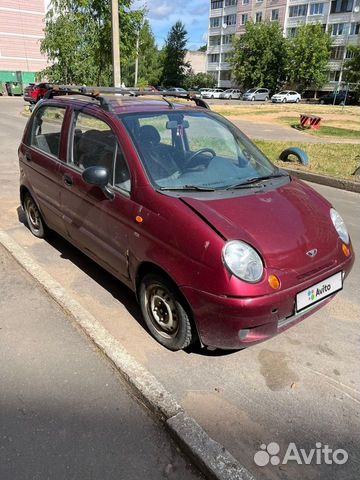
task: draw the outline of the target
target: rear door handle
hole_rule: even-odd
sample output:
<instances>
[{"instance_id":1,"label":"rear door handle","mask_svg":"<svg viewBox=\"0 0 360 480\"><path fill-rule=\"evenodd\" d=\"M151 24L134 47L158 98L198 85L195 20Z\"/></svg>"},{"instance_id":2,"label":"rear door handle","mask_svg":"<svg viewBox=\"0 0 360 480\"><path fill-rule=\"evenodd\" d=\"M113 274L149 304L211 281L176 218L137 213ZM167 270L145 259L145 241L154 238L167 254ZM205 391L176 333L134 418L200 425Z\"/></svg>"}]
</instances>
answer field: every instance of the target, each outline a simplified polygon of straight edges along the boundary
<instances>
[{"instance_id":1,"label":"rear door handle","mask_svg":"<svg viewBox=\"0 0 360 480\"><path fill-rule=\"evenodd\" d=\"M73 180L71 176L70 178L70 176L65 174L63 177L63 182L64 180L65 185L70 186L74 185L73 184Z\"/></svg>"},{"instance_id":2,"label":"rear door handle","mask_svg":"<svg viewBox=\"0 0 360 480\"><path fill-rule=\"evenodd\" d=\"M25 154L25 158L29 163L32 159L31 154L30 152L26 152Z\"/></svg>"}]
</instances>

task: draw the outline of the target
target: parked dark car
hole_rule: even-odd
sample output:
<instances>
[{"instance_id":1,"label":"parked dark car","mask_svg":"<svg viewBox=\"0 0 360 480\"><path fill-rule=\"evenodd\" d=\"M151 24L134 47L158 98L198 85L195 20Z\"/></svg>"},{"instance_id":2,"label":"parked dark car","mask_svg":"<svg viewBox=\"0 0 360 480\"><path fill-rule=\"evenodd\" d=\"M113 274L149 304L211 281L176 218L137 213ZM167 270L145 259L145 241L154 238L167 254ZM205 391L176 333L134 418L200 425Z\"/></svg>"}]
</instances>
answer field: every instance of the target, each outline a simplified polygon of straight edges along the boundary
<instances>
[{"instance_id":1,"label":"parked dark car","mask_svg":"<svg viewBox=\"0 0 360 480\"><path fill-rule=\"evenodd\" d=\"M353 248L344 222L328 201L307 185L275 166L237 127L220 115L210 111L202 100L195 99L196 106L160 100L143 100L133 97L57 97L38 102L27 124L19 149L20 176L20 197L31 232L38 237L44 237L49 229L56 231L135 292L147 327L156 340L171 350L183 349L199 338L201 345L213 348L238 349L258 343L282 332L325 305L339 291L354 262Z\"/></svg>"},{"instance_id":2,"label":"parked dark car","mask_svg":"<svg viewBox=\"0 0 360 480\"><path fill-rule=\"evenodd\" d=\"M33 104L37 103L40 99L44 97L45 95L52 87L49 83L42 83L38 84L29 84L24 90L24 100L29 102Z\"/></svg>"},{"instance_id":3,"label":"parked dark car","mask_svg":"<svg viewBox=\"0 0 360 480\"><path fill-rule=\"evenodd\" d=\"M351 92L340 91L338 92L332 92L328 94L323 96L319 99L319 103L322 104L349 105L355 105L356 103L356 99L355 95Z\"/></svg>"}]
</instances>

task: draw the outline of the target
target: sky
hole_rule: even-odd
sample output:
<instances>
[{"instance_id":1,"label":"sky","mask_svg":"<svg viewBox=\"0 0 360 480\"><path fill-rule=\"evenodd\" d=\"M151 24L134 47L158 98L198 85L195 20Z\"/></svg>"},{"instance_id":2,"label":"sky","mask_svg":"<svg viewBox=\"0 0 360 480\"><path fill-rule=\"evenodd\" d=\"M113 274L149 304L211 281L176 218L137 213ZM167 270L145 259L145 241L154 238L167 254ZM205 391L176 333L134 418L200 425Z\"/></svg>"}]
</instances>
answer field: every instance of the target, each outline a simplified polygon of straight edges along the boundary
<instances>
[{"instance_id":1,"label":"sky","mask_svg":"<svg viewBox=\"0 0 360 480\"><path fill-rule=\"evenodd\" d=\"M195 50L206 43L208 24L209 0L135 0L133 5L134 9L145 5L148 11L147 17L149 21L159 47L162 47L170 28L174 25L177 20L182 20L188 33L188 39L187 48L191 50Z\"/></svg>"}]
</instances>

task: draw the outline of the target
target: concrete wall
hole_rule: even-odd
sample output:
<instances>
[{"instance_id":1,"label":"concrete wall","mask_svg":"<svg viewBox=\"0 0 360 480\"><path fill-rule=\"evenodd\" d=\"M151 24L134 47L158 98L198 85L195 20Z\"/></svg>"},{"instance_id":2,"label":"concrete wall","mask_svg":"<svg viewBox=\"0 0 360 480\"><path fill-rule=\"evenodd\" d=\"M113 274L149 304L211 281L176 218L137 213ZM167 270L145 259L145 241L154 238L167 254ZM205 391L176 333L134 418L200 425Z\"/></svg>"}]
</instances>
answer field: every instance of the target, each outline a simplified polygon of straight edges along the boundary
<instances>
[{"instance_id":1,"label":"concrete wall","mask_svg":"<svg viewBox=\"0 0 360 480\"><path fill-rule=\"evenodd\" d=\"M195 74L200 73L205 73L206 71L206 52L192 51L188 51L186 55L185 60L191 64L191 67Z\"/></svg>"}]
</instances>

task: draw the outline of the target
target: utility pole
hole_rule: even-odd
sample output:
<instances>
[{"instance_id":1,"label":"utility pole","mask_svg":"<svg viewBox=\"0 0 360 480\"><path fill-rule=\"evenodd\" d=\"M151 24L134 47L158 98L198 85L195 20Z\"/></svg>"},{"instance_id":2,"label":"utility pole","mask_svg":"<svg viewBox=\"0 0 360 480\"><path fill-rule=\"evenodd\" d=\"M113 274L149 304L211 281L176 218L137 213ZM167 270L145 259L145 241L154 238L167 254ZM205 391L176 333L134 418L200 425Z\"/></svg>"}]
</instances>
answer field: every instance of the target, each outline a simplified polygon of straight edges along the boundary
<instances>
[{"instance_id":1,"label":"utility pole","mask_svg":"<svg viewBox=\"0 0 360 480\"><path fill-rule=\"evenodd\" d=\"M137 87L138 79L138 73L139 55L139 46L140 30L138 30L136 40L136 51L135 68L135 72L134 85L135 89Z\"/></svg>"},{"instance_id":2,"label":"utility pole","mask_svg":"<svg viewBox=\"0 0 360 480\"><path fill-rule=\"evenodd\" d=\"M119 18L119 5L118 0L111 0L112 8L112 45L113 67L113 81L114 87L121 87L121 81L120 58L120 47L119 43L120 41Z\"/></svg>"}]
</instances>

